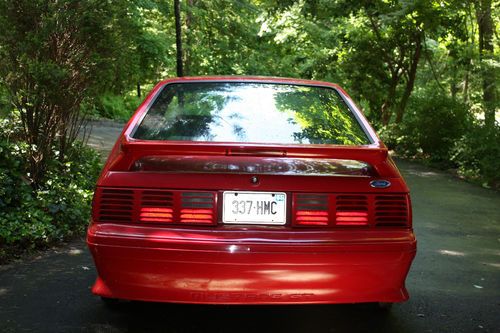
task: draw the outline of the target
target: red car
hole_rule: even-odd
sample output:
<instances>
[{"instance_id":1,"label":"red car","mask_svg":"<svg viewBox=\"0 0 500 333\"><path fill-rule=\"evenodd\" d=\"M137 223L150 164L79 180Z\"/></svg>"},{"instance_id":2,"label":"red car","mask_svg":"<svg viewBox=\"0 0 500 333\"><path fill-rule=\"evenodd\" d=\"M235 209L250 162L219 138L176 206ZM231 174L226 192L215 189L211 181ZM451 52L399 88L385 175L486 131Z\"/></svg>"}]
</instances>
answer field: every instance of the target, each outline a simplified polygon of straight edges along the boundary
<instances>
[{"instance_id":1,"label":"red car","mask_svg":"<svg viewBox=\"0 0 500 333\"><path fill-rule=\"evenodd\" d=\"M98 181L93 203L92 220L88 230L87 242L99 273L91 292L106 300L119 299L183 303L254 304L400 302L408 299L405 280L416 251L416 241L412 226L409 190L385 147L351 99L339 86L325 82L292 79L257 77L195 77L165 80L156 86L129 121L114 147Z\"/></svg>"}]
</instances>

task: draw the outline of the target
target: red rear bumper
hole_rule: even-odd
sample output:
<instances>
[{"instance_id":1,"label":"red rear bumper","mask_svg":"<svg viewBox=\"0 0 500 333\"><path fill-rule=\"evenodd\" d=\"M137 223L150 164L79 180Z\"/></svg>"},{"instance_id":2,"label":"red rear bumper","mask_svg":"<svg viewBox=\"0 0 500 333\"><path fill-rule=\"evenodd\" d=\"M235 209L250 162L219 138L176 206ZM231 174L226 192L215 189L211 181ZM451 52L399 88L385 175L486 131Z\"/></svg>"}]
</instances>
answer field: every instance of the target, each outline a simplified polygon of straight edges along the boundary
<instances>
[{"instance_id":1,"label":"red rear bumper","mask_svg":"<svg viewBox=\"0 0 500 333\"><path fill-rule=\"evenodd\" d=\"M107 297L134 300L192 303L238 304L343 303L370 302L400 302L409 298L404 283L416 250L416 239L410 230L364 231L298 231L223 229L173 229L105 224L94 224L89 228L87 242L95 261L99 276L92 290L95 294Z\"/></svg>"}]
</instances>

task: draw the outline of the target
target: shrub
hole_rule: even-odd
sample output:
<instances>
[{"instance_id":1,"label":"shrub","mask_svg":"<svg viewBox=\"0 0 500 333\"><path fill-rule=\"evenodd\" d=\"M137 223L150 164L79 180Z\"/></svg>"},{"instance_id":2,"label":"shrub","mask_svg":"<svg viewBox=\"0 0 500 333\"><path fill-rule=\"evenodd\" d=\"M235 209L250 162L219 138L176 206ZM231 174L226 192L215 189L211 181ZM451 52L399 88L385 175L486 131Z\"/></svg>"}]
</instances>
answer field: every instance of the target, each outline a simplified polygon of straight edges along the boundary
<instances>
[{"instance_id":1,"label":"shrub","mask_svg":"<svg viewBox=\"0 0 500 333\"><path fill-rule=\"evenodd\" d=\"M469 180L480 182L483 186L500 187L500 182L498 170L500 170L500 126L488 129L483 125L474 120L465 104L456 101L449 97L432 92L422 92L412 97L406 115L401 124L390 124L378 130L382 140L401 157L410 158L415 158L441 168L456 168L459 175Z\"/></svg>"},{"instance_id":2,"label":"shrub","mask_svg":"<svg viewBox=\"0 0 500 333\"><path fill-rule=\"evenodd\" d=\"M455 144L452 150L452 155L451 159L458 165L458 172L463 177L481 182L483 186L490 186L496 188L500 188L500 127L488 128L480 124L474 124L467 133L464 134Z\"/></svg>"},{"instance_id":3,"label":"shrub","mask_svg":"<svg viewBox=\"0 0 500 333\"><path fill-rule=\"evenodd\" d=\"M434 164L437 164L443 167L454 167L453 162L451 160L451 151L455 144L466 132L469 124L471 120L467 109L465 105L445 95L439 94L435 92L416 94L410 101L406 115L401 124L392 124L381 129L380 133L382 138L390 148L395 150L398 154L404 157L419 158L423 158Z\"/></svg>"},{"instance_id":4,"label":"shrub","mask_svg":"<svg viewBox=\"0 0 500 333\"><path fill-rule=\"evenodd\" d=\"M112 119L127 121L136 109L142 100L135 95L131 94L121 95L117 95L106 93L99 97L93 108L94 108L93 113L102 117Z\"/></svg>"},{"instance_id":5,"label":"shrub","mask_svg":"<svg viewBox=\"0 0 500 333\"><path fill-rule=\"evenodd\" d=\"M13 253L43 247L83 232L90 216L90 206L93 189L101 167L99 156L96 152L77 141L72 145L63 161L55 160L50 160L44 182L34 189L29 182L27 155L29 147L24 143L18 140L17 132L19 128L15 120L5 120L0 120L0 263ZM58 151L53 151L56 156Z\"/></svg>"},{"instance_id":6,"label":"shrub","mask_svg":"<svg viewBox=\"0 0 500 333\"><path fill-rule=\"evenodd\" d=\"M387 145L389 149L396 151L399 156L408 158L412 158L416 156L423 151L418 146L416 141L411 138L412 133L405 132L404 128L406 127L404 124L400 125L394 123L378 128L378 133L382 141Z\"/></svg>"}]
</instances>

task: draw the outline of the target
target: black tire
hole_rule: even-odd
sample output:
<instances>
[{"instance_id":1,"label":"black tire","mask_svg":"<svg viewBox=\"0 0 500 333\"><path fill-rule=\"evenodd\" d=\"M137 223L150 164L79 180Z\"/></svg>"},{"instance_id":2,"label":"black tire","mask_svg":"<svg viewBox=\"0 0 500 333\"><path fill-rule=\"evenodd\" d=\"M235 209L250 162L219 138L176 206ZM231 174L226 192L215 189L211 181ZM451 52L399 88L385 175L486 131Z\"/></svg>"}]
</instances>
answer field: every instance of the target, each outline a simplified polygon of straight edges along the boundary
<instances>
[{"instance_id":1,"label":"black tire","mask_svg":"<svg viewBox=\"0 0 500 333\"><path fill-rule=\"evenodd\" d=\"M119 300L114 298L110 298L101 296L101 300L107 308L113 309L117 308L119 304Z\"/></svg>"},{"instance_id":2,"label":"black tire","mask_svg":"<svg viewBox=\"0 0 500 333\"><path fill-rule=\"evenodd\" d=\"M394 303L384 302L379 302L375 304L377 304L377 308L381 311L388 312L390 311Z\"/></svg>"}]
</instances>

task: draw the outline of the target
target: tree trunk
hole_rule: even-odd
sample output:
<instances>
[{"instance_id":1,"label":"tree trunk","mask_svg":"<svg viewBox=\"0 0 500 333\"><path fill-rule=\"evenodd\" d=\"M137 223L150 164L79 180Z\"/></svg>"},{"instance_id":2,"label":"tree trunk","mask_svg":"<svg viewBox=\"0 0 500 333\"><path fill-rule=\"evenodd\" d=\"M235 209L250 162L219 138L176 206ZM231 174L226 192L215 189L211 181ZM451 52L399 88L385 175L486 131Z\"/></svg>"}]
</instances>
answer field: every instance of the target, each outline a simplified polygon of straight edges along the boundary
<instances>
[{"instance_id":1,"label":"tree trunk","mask_svg":"<svg viewBox=\"0 0 500 333\"><path fill-rule=\"evenodd\" d=\"M180 9L180 0L174 0L174 13L175 19L176 41L176 54L177 64L176 68L178 77L182 77L183 75L183 61L182 38L181 24Z\"/></svg>"},{"instance_id":2,"label":"tree trunk","mask_svg":"<svg viewBox=\"0 0 500 333\"><path fill-rule=\"evenodd\" d=\"M184 51L184 71L185 75L194 75L191 73L192 69L191 67L192 63L191 61L192 59L192 54L191 50L193 46L192 40L193 30L193 12L195 4L195 0L187 0L186 20L185 21L186 31L186 35Z\"/></svg>"},{"instance_id":3,"label":"tree trunk","mask_svg":"<svg viewBox=\"0 0 500 333\"><path fill-rule=\"evenodd\" d=\"M492 128L495 124L496 92L496 86L495 69L488 65L487 60L492 59L494 55L493 36L493 24L491 12L491 0L480 0L475 3L476 7L476 15L479 32L479 51L481 63L482 86L483 90L483 98L485 121L485 125Z\"/></svg>"},{"instance_id":4,"label":"tree trunk","mask_svg":"<svg viewBox=\"0 0 500 333\"><path fill-rule=\"evenodd\" d=\"M410 68L408 72L406 86L401 100L397 108L396 113L396 123L400 123L402 120L406 106L413 90L417 71L418 64L420 59L422 46L422 33L416 33L415 48L410 66Z\"/></svg>"},{"instance_id":5,"label":"tree trunk","mask_svg":"<svg viewBox=\"0 0 500 333\"><path fill-rule=\"evenodd\" d=\"M383 125L387 125L390 121L392 114L392 108L394 100L396 96L396 92L397 86L399 82L400 76L397 71L397 69L393 69L391 75L391 80L389 89L389 93L386 100L383 104L381 108L381 121Z\"/></svg>"},{"instance_id":6,"label":"tree trunk","mask_svg":"<svg viewBox=\"0 0 500 333\"><path fill-rule=\"evenodd\" d=\"M463 97L463 101L464 103L468 103L469 101L469 70L467 67L466 72L464 77L463 88L463 92L462 90Z\"/></svg>"}]
</instances>

